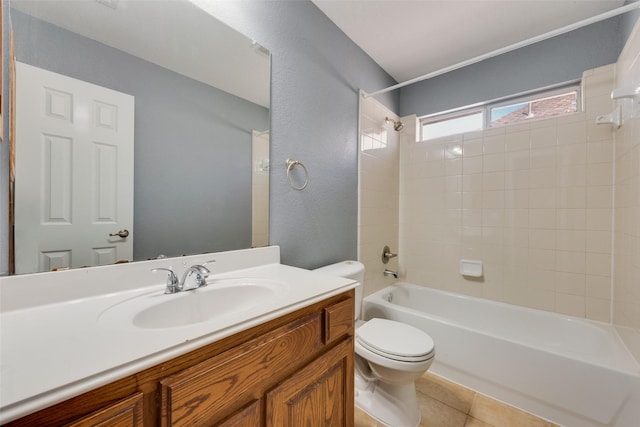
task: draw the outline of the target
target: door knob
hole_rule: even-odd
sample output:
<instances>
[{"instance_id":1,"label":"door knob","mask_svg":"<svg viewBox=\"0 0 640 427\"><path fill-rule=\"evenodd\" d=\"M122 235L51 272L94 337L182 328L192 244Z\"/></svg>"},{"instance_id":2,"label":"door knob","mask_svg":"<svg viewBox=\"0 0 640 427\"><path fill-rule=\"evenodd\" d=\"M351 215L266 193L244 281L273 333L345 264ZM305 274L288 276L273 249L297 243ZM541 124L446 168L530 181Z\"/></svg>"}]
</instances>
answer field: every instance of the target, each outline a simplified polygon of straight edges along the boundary
<instances>
[{"instance_id":1,"label":"door knob","mask_svg":"<svg viewBox=\"0 0 640 427\"><path fill-rule=\"evenodd\" d=\"M125 229L123 229L116 233L110 233L109 236L117 236L121 238L125 238L129 236L129 231Z\"/></svg>"}]
</instances>

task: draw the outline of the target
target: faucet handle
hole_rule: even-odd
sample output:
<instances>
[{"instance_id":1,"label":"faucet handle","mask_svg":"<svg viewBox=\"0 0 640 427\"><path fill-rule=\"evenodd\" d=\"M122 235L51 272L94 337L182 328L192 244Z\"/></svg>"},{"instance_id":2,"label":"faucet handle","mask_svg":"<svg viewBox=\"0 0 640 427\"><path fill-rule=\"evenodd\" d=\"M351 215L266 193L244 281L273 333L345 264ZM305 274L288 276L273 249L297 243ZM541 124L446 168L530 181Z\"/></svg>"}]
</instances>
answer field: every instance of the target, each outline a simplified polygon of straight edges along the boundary
<instances>
[{"instance_id":1,"label":"faucet handle","mask_svg":"<svg viewBox=\"0 0 640 427\"><path fill-rule=\"evenodd\" d=\"M161 271L166 271L169 273L167 279L167 287L165 291L166 294L173 293L179 291L180 283L178 278L173 270L169 268L155 268L150 271L155 272Z\"/></svg>"},{"instance_id":2,"label":"faucet handle","mask_svg":"<svg viewBox=\"0 0 640 427\"><path fill-rule=\"evenodd\" d=\"M217 261L215 260L210 260L198 265L192 266L197 269L199 274L204 278L207 278L211 271L210 269L206 267L207 264L214 263Z\"/></svg>"},{"instance_id":3,"label":"faucet handle","mask_svg":"<svg viewBox=\"0 0 640 427\"><path fill-rule=\"evenodd\" d=\"M389 246L386 245L383 247L381 259L384 264L387 264L391 258L397 257L397 253L392 253L390 250Z\"/></svg>"},{"instance_id":4,"label":"faucet handle","mask_svg":"<svg viewBox=\"0 0 640 427\"><path fill-rule=\"evenodd\" d=\"M211 272L212 271L203 265L195 265L191 267L192 270L196 272L196 274L200 276L202 278L207 278L208 276Z\"/></svg>"}]
</instances>

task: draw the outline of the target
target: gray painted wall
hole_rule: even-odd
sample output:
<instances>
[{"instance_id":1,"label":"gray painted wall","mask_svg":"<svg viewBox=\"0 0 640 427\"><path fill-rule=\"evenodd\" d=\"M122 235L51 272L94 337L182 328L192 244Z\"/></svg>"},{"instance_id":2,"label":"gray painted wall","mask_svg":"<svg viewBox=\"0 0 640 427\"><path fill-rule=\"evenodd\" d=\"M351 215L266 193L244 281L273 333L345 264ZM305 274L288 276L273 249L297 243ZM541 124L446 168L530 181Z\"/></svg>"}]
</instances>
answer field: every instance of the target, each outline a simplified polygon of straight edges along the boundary
<instances>
[{"instance_id":1,"label":"gray painted wall","mask_svg":"<svg viewBox=\"0 0 640 427\"><path fill-rule=\"evenodd\" d=\"M251 140L251 129L264 130L269 128L269 111L265 108L109 47L12 10L12 24L14 29L17 60L135 96L134 260L142 260L162 254L174 256L212 251L247 248L251 246Z\"/></svg>"},{"instance_id":2,"label":"gray painted wall","mask_svg":"<svg viewBox=\"0 0 640 427\"><path fill-rule=\"evenodd\" d=\"M636 9L623 15L622 14L622 19L621 30L625 41L627 39L634 27L636 22L640 19L640 9ZM627 5L636 2L640 0L628 0L624 2L626 6Z\"/></svg>"},{"instance_id":3,"label":"gray painted wall","mask_svg":"<svg viewBox=\"0 0 640 427\"><path fill-rule=\"evenodd\" d=\"M615 63L628 36L622 29L622 17L619 16L516 50L449 73L402 88L400 92L400 116L415 114L421 116L486 101L521 92L581 78L583 71L604 65Z\"/></svg>"},{"instance_id":4,"label":"gray painted wall","mask_svg":"<svg viewBox=\"0 0 640 427\"><path fill-rule=\"evenodd\" d=\"M234 28L257 40L272 52L271 166L270 183L270 242L281 246L282 263L309 268L357 257L357 153L358 88L370 92L394 84L393 80L337 28L315 5L308 1L252 1L214 2L215 14ZM285 159L289 157L298 159L306 165L310 175L309 186L303 191L294 191L288 185L285 172ZM397 111L397 93L381 99L393 110Z\"/></svg>"}]
</instances>

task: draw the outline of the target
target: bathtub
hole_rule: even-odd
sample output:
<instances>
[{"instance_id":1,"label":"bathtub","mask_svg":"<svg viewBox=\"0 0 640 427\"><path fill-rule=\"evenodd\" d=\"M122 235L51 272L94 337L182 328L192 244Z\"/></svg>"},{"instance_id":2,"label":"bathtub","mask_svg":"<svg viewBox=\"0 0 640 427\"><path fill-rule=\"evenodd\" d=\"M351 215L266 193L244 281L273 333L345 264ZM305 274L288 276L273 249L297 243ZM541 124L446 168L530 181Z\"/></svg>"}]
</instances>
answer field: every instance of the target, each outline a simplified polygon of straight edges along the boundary
<instances>
[{"instance_id":1,"label":"bathtub","mask_svg":"<svg viewBox=\"0 0 640 427\"><path fill-rule=\"evenodd\" d=\"M436 357L430 371L482 393L564 426L589 427L613 426L618 427L640 427L640 366L630 354L611 325L563 315L450 293L412 284L399 282L363 299L363 318L367 320L376 317L388 318L416 326L430 335L435 341Z\"/></svg>"}]
</instances>

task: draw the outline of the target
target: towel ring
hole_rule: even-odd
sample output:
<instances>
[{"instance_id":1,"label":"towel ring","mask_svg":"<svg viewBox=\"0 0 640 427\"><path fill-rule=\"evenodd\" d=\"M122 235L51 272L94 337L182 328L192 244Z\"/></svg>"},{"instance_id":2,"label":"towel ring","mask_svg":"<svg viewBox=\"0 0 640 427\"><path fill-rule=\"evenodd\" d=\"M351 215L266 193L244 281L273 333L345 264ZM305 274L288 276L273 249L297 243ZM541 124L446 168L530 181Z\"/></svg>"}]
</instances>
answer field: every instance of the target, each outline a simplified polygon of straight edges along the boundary
<instances>
[{"instance_id":1,"label":"towel ring","mask_svg":"<svg viewBox=\"0 0 640 427\"><path fill-rule=\"evenodd\" d=\"M308 184L309 178L308 170L302 162L293 159L287 158L286 161L287 170L286 170L288 182L291 188L297 191L300 191L306 188ZM304 171L305 177L304 183L301 187L296 187L292 182L290 173L293 168L298 165L302 167Z\"/></svg>"}]
</instances>

